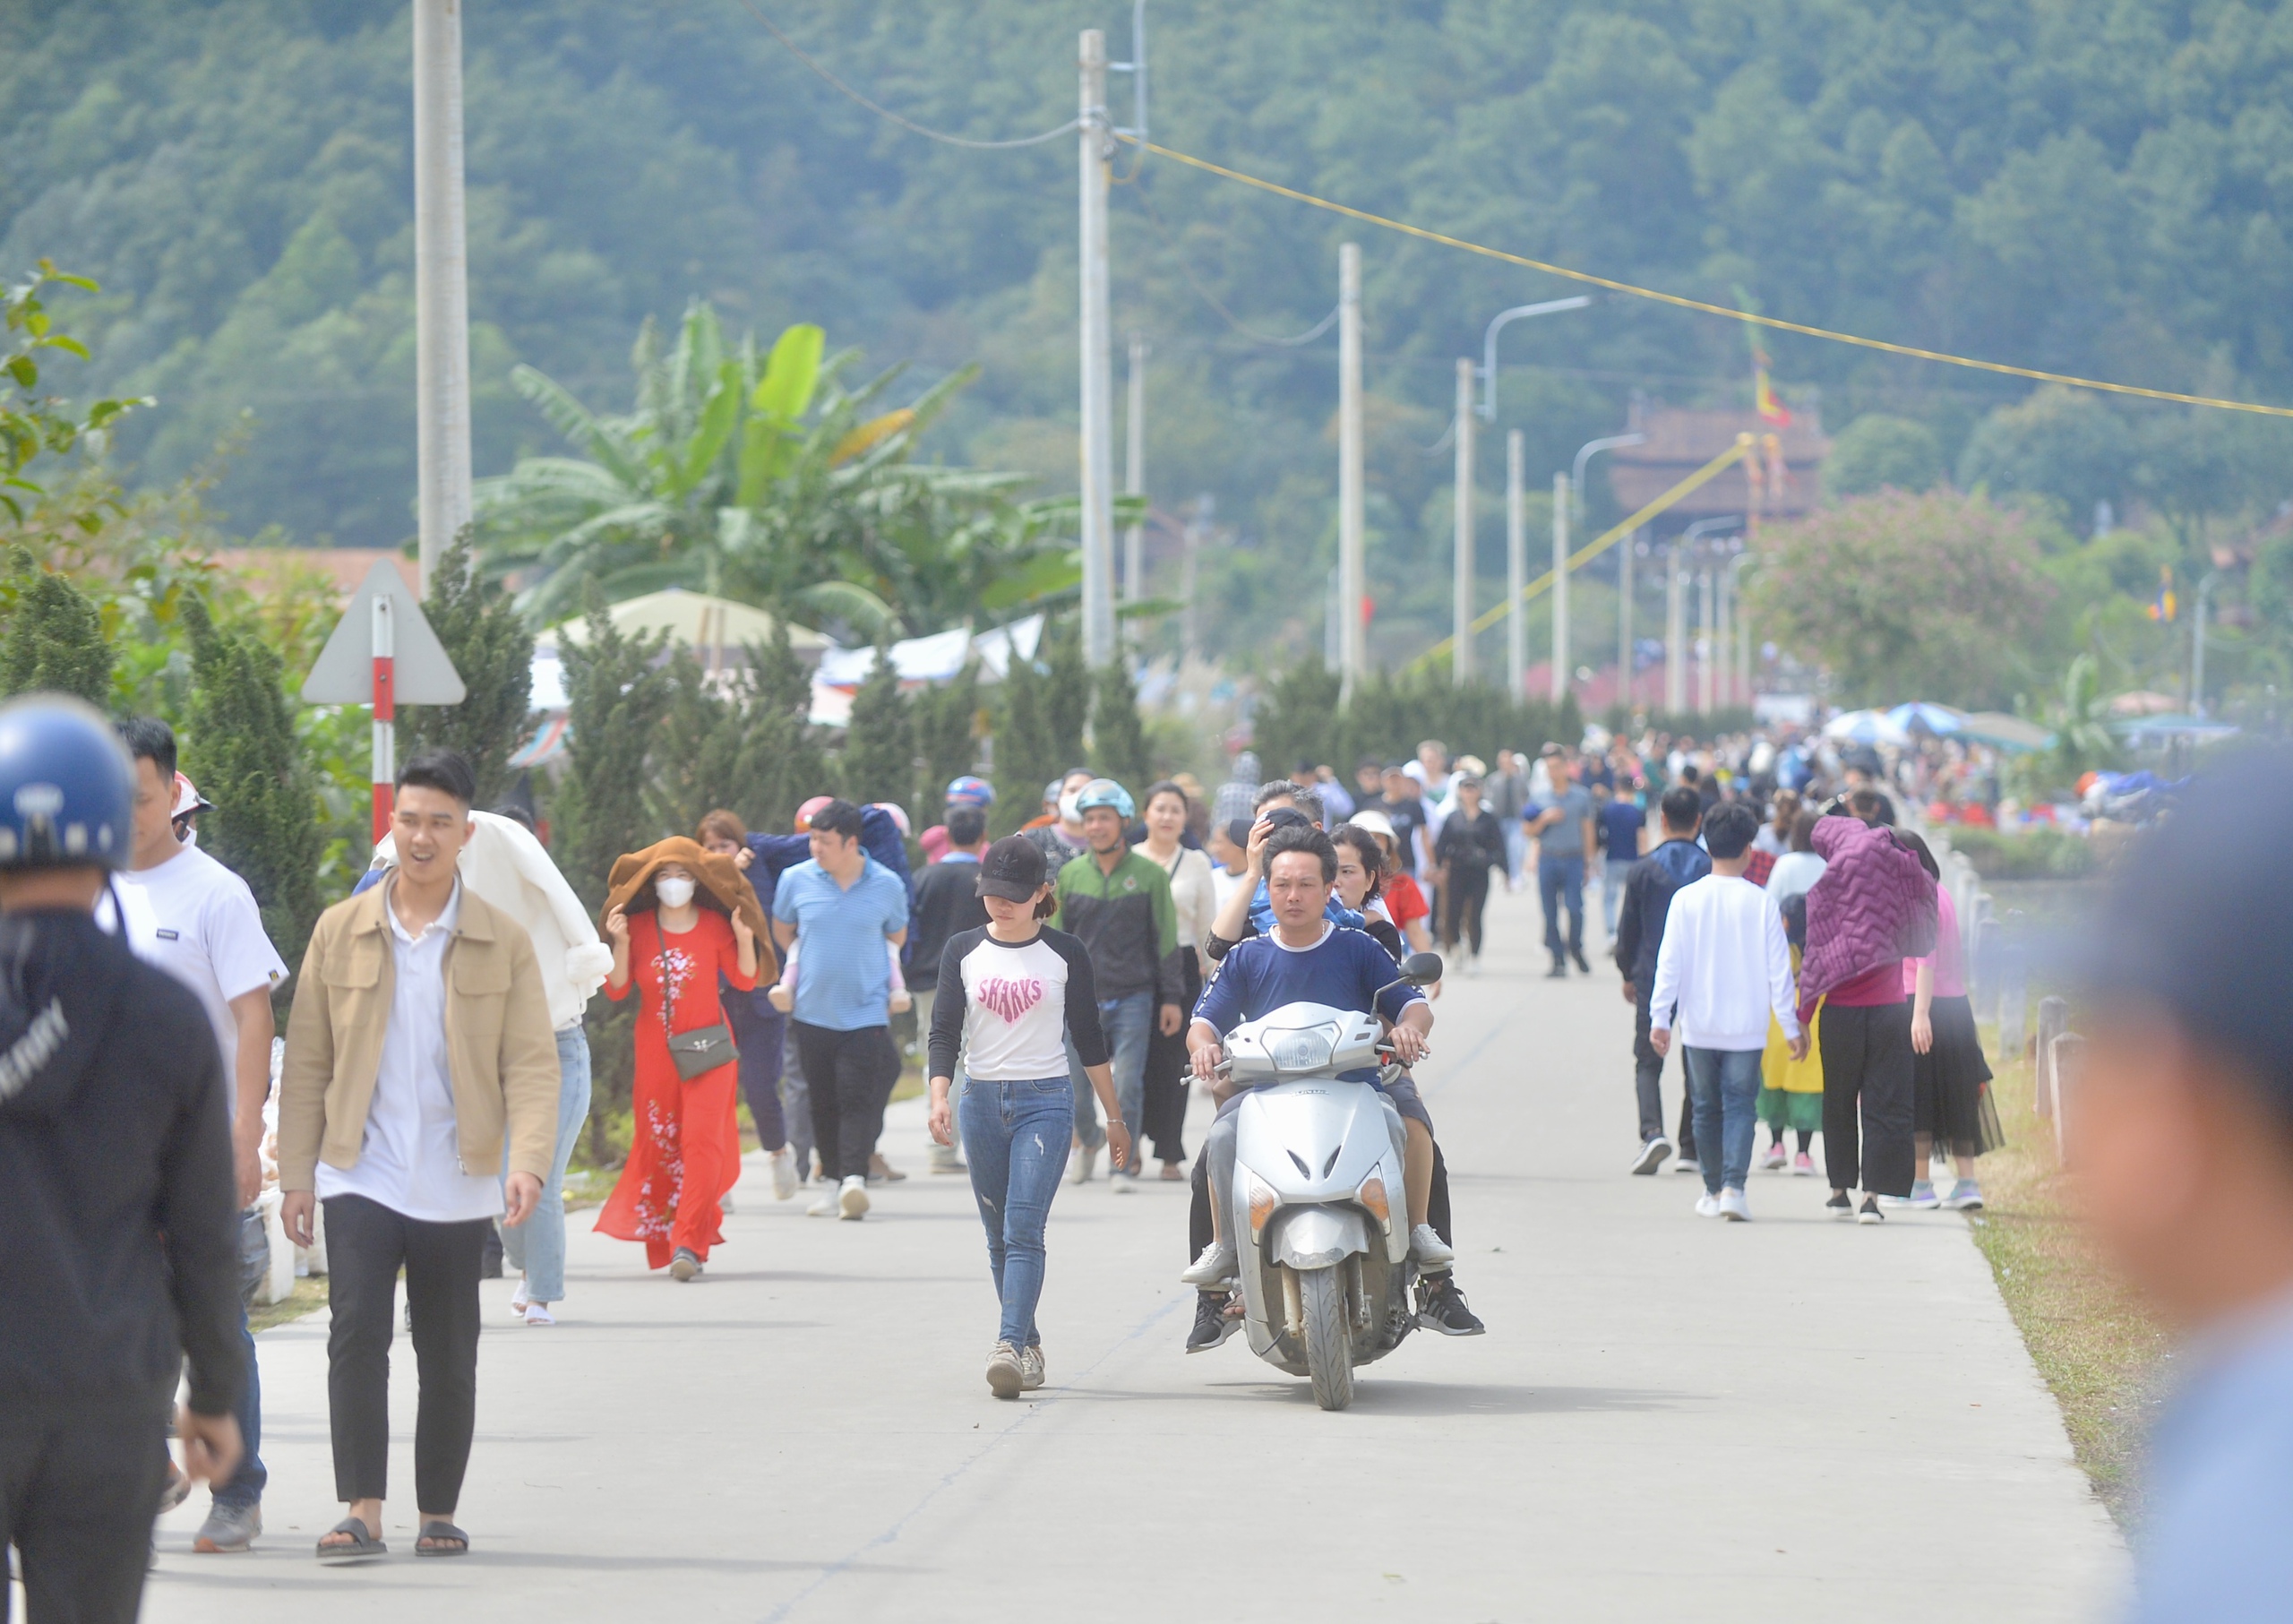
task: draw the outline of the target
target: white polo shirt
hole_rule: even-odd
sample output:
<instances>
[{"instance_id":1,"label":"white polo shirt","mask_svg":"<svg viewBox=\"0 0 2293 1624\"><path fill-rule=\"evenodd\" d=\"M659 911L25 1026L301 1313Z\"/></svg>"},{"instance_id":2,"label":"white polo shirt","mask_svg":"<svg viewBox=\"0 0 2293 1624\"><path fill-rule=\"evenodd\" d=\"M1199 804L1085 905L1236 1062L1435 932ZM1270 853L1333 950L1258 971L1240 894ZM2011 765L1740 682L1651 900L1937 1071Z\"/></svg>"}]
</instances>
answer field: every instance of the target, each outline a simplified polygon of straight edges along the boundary
<instances>
[{"instance_id":1,"label":"white polo shirt","mask_svg":"<svg viewBox=\"0 0 2293 1624\"><path fill-rule=\"evenodd\" d=\"M243 878L190 843L166 861L150 869L120 872L114 876L129 944L137 956L170 974L194 992L210 1019L223 1060L227 1100L235 1117L237 1102L235 1067L239 1041L230 1001L251 992L273 986L284 979L288 969L264 932L256 902Z\"/></svg>"},{"instance_id":2,"label":"white polo shirt","mask_svg":"<svg viewBox=\"0 0 2293 1624\"><path fill-rule=\"evenodd\" d=\"M395 873L382 883L394 955L393 993L359 1156L351 1167L342 1170L322 1161L316 1170L315 1192L320 1199L358 1195L418 1222L450 1223L499 1217L505 1210L500 1169L462 1169L444 1024L446 997L445 960L458 925L463 888L459 878L446 908L418 936L408 933L387 895L396 886Z\"/></svg>"}]
</instances>

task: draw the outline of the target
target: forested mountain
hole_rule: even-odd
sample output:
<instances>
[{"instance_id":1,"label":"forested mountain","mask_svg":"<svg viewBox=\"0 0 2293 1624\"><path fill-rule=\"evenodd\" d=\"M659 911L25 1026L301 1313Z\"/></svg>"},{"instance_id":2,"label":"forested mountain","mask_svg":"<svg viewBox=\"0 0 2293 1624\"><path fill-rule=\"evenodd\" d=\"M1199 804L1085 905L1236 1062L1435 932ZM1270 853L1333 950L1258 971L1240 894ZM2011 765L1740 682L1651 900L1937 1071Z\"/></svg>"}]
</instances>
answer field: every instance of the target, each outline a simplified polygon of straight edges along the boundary
<instances>
[{"instance_id":1,"label":"forested mountain","mask_svg":"<svg viewBox=\"0 0 2293 1624\"><path fill-rule=\"evenodd\" d=\"M1149 0L1155 135L1164 143L1305 189L1506 248L1688 294L1915 344L2163 387L2293 401L2293 6L2181 0ZM923 141L853 105L777 45L738 1L471 0L466 21L470 280L479 471L555 441L504 380L528 360L600 407L625 407L635 329L708 296L734 330L815 320L877 364L984 367L934 442L949 459L1038 471L1051 491L1073 483L1075 147L980 152ZM253 413L219 500L243 529L276 523L296 539L389 544L412 528L408 17L393 0L21 0L0 18L0 209L11 274L43 253L103 283L68 319L97 349L94 383L159 395L121 442L147 479L177 476ZM1208 492L1241 546L1216 550L1214 638L1240 623L1317 638L1333 527L1335 337L1292 348L1252 339L1310 329L1334 302L1337 242L1363 242L1372 417L1374 581L1389 653L1445 613L1447 462L1428 452L1447 419L1452 366L1498 309L1564 287L1152 161L1113 204L1115 328L1150 339L1149 488L1166 510ZM2123 450L2065 476L2024 414L1985 425L2023 386L1782 336L1770 340L1779 382L1834 430L1873 409L1924 421L1949 468L2050 491L2071 516L2093 496L2229 521L2293 493L2282 435L2219 415L2113 404L2098 434ZM1032 0L760 0L767 13L853 85L922 123L980 137L1026 134L1072 115L1076 30L1096 24L1128 55L1128 7ZM1745 334L1734 324L1618 299L1508 331L1499 425L1525 428L1536 485L1586 437L1615 429L1633 390L1680 403L1748 404ZM1488 568L1501 575L1501 530L1490 514Z\"/></svg>"}]
</instances>

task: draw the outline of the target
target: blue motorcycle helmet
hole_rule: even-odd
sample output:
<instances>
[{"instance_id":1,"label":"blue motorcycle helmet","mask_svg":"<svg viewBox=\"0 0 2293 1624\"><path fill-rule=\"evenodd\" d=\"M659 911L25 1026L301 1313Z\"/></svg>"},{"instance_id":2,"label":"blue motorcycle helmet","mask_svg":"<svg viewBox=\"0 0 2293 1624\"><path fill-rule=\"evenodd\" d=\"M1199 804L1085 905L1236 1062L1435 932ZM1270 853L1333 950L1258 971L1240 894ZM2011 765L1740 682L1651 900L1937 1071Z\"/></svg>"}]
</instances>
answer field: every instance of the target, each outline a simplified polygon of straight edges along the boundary
<instances>
[{"instance_id":1,"label":"blue motorcycle helmet","mask_svg":"<svg viewBox=\"0 0 2293 1624\"><path fill-rule=\"evenodd\" d=\"M127 867L133 846L133 769L125 747L112 725L91 706L70 695L41 692L0 704L0 871L90 865L116 871Z\"/></svg>"},{"instance_id":2,"label":"blue motorcycle helmet","mask_svg":"<svg viewBox=\"0 0 2293 1624\"><path fill-rule=\"evenodd\" d=\"M994 788L983 778L973 775L964 775L955 778L947 786L943 803L949 807L966 805L985 808L993 805L995 799Z\"/></svg>"},{"instance_id":3,"label":"blue motorcycle helmet","mask_svg":"<svg viewBox=\"0 0 2293 1624\"><path fill-rule=\"evenodd\" d=\"M1078 819L1090 810L1099 807L1113 808L1127 825L1135 818L1135 806L1131 796L1121 784L1110 778L1099 778L1091 780L1078 792L1076 802L1076 812Z\"/></svg>"}]
</instances>

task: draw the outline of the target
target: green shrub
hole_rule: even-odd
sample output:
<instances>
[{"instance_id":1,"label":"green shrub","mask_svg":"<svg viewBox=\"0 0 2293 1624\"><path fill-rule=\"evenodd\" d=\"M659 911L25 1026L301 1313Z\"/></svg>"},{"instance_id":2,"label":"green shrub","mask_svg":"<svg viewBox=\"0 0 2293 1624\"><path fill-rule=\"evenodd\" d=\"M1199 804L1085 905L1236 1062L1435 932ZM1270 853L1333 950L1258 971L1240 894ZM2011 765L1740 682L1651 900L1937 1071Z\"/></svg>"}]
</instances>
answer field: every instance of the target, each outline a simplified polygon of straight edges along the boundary
<instances>
[{"instance_id":1,"label":"green shrub","mask_svg":"<svg viewBox=\"0 0 2293 1624\"><path fill-rule=\"evenodd\" d=\"M1949 833L1952 848L1966 856L1980 876L1988 880L2079 879L2094 872L2099 862L2089 840L2059 829L2040 828L2026 833L2006 834L1993 829L1954 828Z\"/></svg>"}]
</instances>

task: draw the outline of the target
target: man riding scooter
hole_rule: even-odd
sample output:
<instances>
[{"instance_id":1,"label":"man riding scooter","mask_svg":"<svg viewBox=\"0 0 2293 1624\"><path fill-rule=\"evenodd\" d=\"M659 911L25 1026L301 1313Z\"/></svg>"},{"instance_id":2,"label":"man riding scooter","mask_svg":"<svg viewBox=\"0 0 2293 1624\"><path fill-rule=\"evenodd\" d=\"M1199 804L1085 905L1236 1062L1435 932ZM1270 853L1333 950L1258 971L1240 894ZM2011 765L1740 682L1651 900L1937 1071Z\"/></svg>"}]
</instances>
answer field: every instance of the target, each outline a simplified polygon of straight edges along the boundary
<instances>
[{"instance_id":1,"label":"man riding scooter","mask_svg":"<svg viewBox=\"0 0 2293 1624\"><path fill-rule=\"evenodd\" d=\"M1393 984L1396 967L1382 948L1364 932L1339 928L1321 916L1338 868L1334 846L1318 829L1276 829L1264 846L1267 893L1275 916L1274 932L1237 944L1197 1008L1187 1038L1195 1078L1219 1087L1224 1036L1239 1024L1293 1002L1318 1003L1337 1010L1374 1010L1390 1023L1394 1055L1404 1069L1425 1056L1432 1009L1415 987ZM1216 1286L1232 1277L1238 1254L1225 1231L1235 1159L1234 1109L1239 1098L1224 1099L1203 1151L1211 1180L1214 1240L1181 1278L1198 1289ZM1406 1177L1413 1192L1430 1180L1433 1153L1430 1117L1408 1077L1381 1084L1372 1071L1346 1078L1370 1082L1386 1093L1404 1119L1423 1131L1409 1133ZM1445 1267L1455 1257L1428 1224L1412 1227L1409 1253L1421 1271Z\"/></svg>"}]
</instances>

